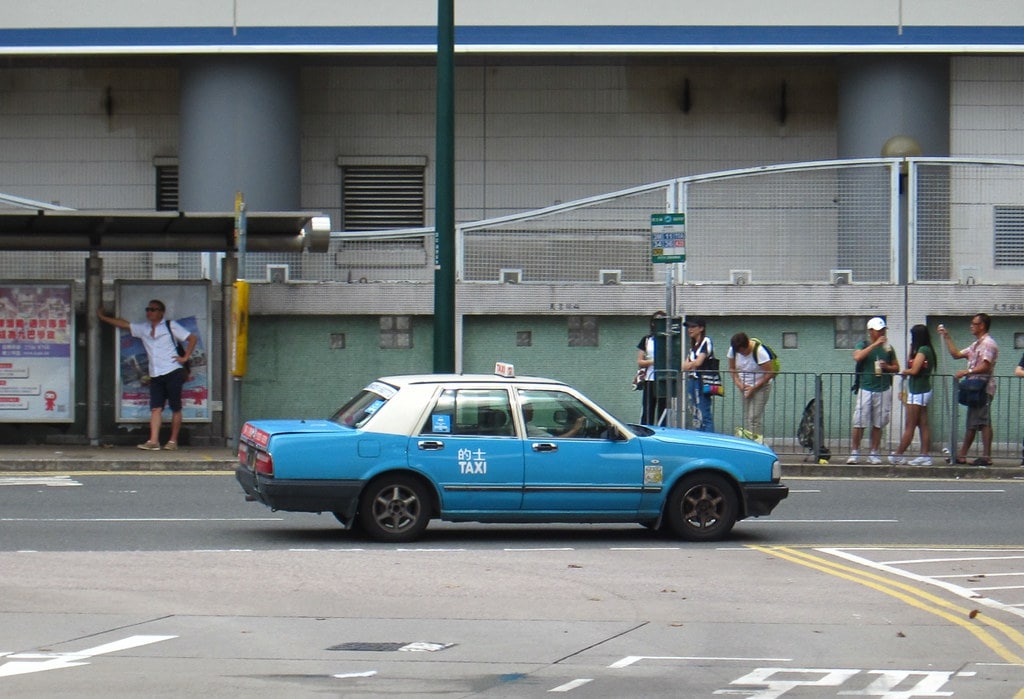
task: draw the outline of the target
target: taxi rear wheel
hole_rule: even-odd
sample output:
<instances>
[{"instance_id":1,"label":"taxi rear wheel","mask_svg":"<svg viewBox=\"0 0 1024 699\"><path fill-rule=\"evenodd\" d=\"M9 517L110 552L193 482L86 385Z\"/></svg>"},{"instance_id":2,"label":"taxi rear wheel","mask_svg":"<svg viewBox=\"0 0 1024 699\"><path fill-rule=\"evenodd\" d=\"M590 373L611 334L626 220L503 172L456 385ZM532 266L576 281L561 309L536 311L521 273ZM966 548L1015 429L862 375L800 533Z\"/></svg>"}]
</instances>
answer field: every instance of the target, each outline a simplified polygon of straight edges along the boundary
<instances>
[{"instance_id":1,"label":"taxi rear wheel","mask_svg":"<svg viewBox=\"0 0 1024 699\"><path fill-rule=\"evenodd\" d=\"M431 507L427 490L420 481L410 476L394 475L380 478L370 483L361 496L358 520L361 530L373 540L388 542L410 542L420 537L429 523Z\"/></svg>"},{"instance_id":2,"label":"taxi rear wheel","mask_svg":"<svg viewBox=\"0 0 1024 699\"><path fill-rule=\"evenodd\" d=\"M666 518L669 530L675 535L684 539L695 541L717 540L723 538L730 532L736 521L738 506L736 494L728 481L721 476L714 474L696 474L682 480L671 492L666 507Z\"/></svg>"}]
</instances>

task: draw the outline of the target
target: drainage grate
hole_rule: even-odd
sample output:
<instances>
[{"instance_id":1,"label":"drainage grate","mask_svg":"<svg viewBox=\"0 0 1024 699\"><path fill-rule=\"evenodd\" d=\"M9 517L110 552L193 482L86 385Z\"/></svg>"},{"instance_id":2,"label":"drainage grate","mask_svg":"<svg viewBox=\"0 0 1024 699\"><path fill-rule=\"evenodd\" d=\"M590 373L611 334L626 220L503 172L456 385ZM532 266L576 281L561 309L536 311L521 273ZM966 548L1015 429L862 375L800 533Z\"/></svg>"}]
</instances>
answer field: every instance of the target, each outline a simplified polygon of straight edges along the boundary
<instances>
[{"instance_id":1,"label":"drainage grate","mask_svg":"<svg viewBox=\"0 0 1024 699\"><path fill-rule=\"evenodd\" d=\"M363 642L349 642L330 647L326 650L337 651L376 651L380 652L389 651L397 651L407 643L385 643Z\"/></svg>"},{"instance_id":2,"label":"drainage grate","mask_svg":"<svg viewBox=\"0 0 1024 699\"><path fill-rule=\"evenodd\" d=\"M398 643L378 642L348 642L326 648L331 651L351 651L384 652L404 651L411 652L433 652L453 647L455 643L417 642L402 642Z\"/></svg>"}]
</instances>

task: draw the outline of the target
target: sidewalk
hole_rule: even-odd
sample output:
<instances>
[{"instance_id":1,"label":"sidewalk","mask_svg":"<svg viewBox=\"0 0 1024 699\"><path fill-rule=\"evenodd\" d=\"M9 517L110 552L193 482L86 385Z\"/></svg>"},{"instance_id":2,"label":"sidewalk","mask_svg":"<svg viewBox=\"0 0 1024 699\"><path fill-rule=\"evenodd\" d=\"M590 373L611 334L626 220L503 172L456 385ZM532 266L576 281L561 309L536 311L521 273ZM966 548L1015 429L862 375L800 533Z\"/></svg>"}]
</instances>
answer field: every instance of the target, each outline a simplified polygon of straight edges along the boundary
<instances>
[{"instance_id":1,"label":"sidewalk","mask_svg":"<svg viewBox=\"0 0 1024 699\"><path fill-rule=\"evenodd\" d=\"M182 447L175 451L144 451L132 446L97 447L70 445L21 446L17 445L0 445L0 473L47 472L129 472L212 471L233 472L237 459L235 450L224 447ZM826 464L803 462L796 455L782 455L784 477L902 478L999 479L1024 480L1024 468L1016 461L997 459L994 466L985 468L961 465L937 465L929 467L882 465L847 465L841 460Z\"/></svg>"}]
</instances>

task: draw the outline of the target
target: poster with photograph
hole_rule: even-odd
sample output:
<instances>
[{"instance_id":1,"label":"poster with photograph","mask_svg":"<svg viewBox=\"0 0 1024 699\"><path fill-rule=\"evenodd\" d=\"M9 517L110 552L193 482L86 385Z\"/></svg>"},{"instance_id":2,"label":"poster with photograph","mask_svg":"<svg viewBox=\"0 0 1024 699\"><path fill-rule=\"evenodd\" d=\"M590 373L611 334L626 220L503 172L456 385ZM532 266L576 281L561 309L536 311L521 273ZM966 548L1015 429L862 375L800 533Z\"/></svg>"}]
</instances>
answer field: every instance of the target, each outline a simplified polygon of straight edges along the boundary
<instances>
[{"instance_id":1,"label":"poster with photograph","mask_svg":"<svg viewBox=\"0 0 1024 699\"><path fill-rule=\"evenodd\" d=\"M191 376L184 386L182 396L182 413L184 422L210 422L210 353L211 325L209 303L209 286L207 282L124 282L117 282L116 296L117 306L116 315L132 323L145 322L145 306L153 299L161 300L167 309L163 319L177 322L199 338L191 357ZM125 330L119 330L117 365L117 422L148 422L150 417L149 400L149 362L143 343ZM170 409L165 407L163 419L170 420Z\"/></svg>"},{"instance_id":2,"label":"poster with photograph","mask_svg":"<svg viewBox=\"0 0 1024 699\"><path fill-rule=\"evenodd\" d=\"M72 350L75 334L71 283L3 282L0 286L0 422L16 423L73 422L75 405Z\"/></svg>"}]
</instances>

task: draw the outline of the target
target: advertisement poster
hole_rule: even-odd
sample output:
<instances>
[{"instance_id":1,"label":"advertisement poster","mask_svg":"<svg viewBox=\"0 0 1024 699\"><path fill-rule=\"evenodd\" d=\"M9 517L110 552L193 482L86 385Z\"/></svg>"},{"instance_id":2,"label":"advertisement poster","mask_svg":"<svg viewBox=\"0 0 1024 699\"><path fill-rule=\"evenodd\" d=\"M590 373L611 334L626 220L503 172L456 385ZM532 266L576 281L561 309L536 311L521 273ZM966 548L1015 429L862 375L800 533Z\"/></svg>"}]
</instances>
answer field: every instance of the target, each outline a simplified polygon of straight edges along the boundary
<instances>
[{"instance_id":1,"label":"advertisement poster","mask_svg":"<svg viewBox=\"0 0 1024 699\"><path fill-rule=\"evenodd\" d=\"M132 323L145 322L145 306L152 298L162 301L167 309L163 319L175 321L197 336L198 340L191 357L191 377L184 386L182 397L184 422L210 422L210 357L209 353L211 330L209 303L209 287L206 282L192 283L119 282L116 289L117 309L116 315ZM118 330L117 422L148 422L150 417L149 400L149 361L142 341L134 337L126 330ZM170 409L165 407L163 419L170 420Z\"/></svg>"},{"instance_id":2,"label":"advertisement poster","mask_svg":"<svg viewBox=\"0 0 1024 699\"><path fill-rule=\"evenodd\" d=\"M74 319L72 301L72 287L70 283L5 282L0 285L0 421L11 423L73 422L75 405L72 348L74 337Z\"/></svg>"}]
</instances>

